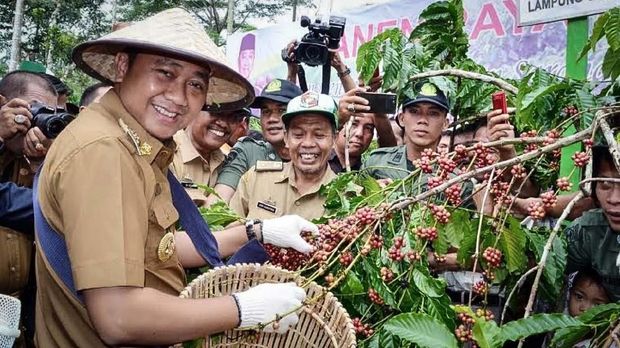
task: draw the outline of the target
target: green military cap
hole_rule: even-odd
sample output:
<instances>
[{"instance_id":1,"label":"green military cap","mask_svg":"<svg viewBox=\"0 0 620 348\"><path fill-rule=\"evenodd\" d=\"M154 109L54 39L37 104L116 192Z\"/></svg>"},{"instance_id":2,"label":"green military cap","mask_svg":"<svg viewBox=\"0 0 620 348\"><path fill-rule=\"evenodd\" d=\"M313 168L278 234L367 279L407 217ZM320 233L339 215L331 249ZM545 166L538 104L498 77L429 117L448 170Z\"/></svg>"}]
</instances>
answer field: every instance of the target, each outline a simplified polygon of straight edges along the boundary
<instances>
[{"instance_id":1,"label":"green military cap","mask_svg":"<svg viewBox=\"0 0 620 348\"><path fill-rule=\"evenodd\" d=\"M312 113L324 115L330 122L335 129L338 129L337 105L335 101L331 96L311 91L309 91L299 96L294 98L288 103L286 113L283 113L282 120L287 128L292 118L301 114L307 114Z\"/></svg>"}]
</instances>

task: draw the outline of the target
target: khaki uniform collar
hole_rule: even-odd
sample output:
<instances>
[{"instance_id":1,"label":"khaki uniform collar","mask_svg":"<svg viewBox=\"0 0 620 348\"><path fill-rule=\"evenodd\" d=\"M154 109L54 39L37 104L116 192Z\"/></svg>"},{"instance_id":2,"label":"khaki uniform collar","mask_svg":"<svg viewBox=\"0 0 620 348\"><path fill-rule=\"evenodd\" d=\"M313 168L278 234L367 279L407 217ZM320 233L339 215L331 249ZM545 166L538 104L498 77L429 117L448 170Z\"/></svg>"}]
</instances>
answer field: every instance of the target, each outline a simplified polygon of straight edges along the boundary
<instances>
[{"instance_id":1,"label":"khaki uniform collar","mask_svg":"<svg viewBox=\"0 0 620 348\"><path fill-rule=\"evenodd\" d=\"M172 160L174 151L173 150L176 146L172 139L168 140L163 143L159 140L148 133L126 109L115 90L112 89L102 97L100 104L114 117L118 119L119 125L123 131L128 132L123 126L124 123L129 131L133 131L134 137L127 133L127 140L133 145L132 149L135 149L137 153L144 157L149 163L153 163L157 158L157 165L162 168L168 167Z\"/></svg>"},{"instance_id":2,"label":"khaki uniform collar","mask_svg":"<svg viewBox=\"0 0 620 348\"><path fill-rule=\"evenodd\" d=\"M294 179L295 177L294 169L291 161L283 164L284 165L283 170L281 176L277 177L274 183L283 183L287 181L290 186L297 189L296 184ZM327 165L325 172L322 177L320 182L317 185L304 194L310 194L314 193L318 191L322 185L329 183L336 175L331 169L329 165Z\"/></svg>"}]
</instances>

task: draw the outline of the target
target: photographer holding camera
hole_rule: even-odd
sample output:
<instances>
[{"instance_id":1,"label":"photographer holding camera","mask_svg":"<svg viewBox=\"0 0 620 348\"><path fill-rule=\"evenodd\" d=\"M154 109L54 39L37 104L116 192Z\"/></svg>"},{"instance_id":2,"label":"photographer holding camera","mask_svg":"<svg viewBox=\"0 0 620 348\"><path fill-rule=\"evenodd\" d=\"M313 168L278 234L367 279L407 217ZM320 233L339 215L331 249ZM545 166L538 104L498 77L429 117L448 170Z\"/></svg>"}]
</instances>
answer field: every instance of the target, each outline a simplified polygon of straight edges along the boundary
<instances>
[{"instance_id":1,"label":"photographer holding camera","mask_svg":"<svg viewBox=\"0 0 620 348\"><path fill-rule=\"evenodd\" d=\"M45 155L52 141L37 125L45 124L40 112L44 105L51 105L56 110L57 96L53 86L40 74L24 71L13 71L0 80L0 136L2 141L0 145L0 182L4 188L14 188L1 191L7 213L16 210L23 211L24 220L32 219L32 203L30 190L36 165ZM35 289L32 257L33 249L32 220L28 223L12 224L6 221L0 225L0 269L7 271L0 273L0 293L19 297L23 304L22 319L26 329L26 339L33 337L34 325L34 299ZM10 203L5 201L11 199Z\"/></svg>"}]
</instances>

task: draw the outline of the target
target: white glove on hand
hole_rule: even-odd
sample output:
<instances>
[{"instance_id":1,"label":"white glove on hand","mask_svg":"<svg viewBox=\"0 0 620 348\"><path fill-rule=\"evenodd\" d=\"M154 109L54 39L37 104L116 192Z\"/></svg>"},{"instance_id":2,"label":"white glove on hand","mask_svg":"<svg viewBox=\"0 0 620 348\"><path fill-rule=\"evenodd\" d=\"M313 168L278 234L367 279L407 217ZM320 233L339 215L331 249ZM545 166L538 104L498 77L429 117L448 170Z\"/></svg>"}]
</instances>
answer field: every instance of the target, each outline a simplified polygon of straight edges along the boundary
<instances>
[{"instance_id":1,"label":"white glove on hand","mask_svg":"<svg viewBox=\"0 0 620 348\"><path fill-rule=\"evenodd\" d=\"M294 283L285 283L283 284L262 284L239 293L233 294L237 301L241 315L241 319L240 328L256 326L260 323L266 323L275 320L277 315L282 315L301 305L306 296L305 290L299 287ZM297 313L292 313L279 320L275 329L273 323L264 328L264 332L276 332L281 334L287 331L289 327L295 325L299 319Z\"/></svg>"},{"instance_id":2,"label":"white glove on hand","mask_svg":"<svg viewBox=\"0 0 620 348\"><path fill-rule=\"evenodd\" d=\"M263 241L280 247L290 247L302 253L310 253L314 248L310 245L300 236L301 232L306 231L311 232L314 236L318 236L319 232L318 227L314 224L296 215L287 215L272 219L264 220L262 231Z\"/></svg>"}]
</instances>

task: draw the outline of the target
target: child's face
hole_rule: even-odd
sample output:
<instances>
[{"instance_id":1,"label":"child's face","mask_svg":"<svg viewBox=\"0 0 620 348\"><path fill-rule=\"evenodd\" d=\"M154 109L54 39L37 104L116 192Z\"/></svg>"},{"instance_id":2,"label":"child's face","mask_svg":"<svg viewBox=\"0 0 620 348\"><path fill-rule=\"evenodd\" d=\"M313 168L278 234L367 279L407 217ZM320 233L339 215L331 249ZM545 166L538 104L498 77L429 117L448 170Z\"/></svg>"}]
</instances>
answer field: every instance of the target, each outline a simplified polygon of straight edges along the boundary
<instances>
[{"instance_id":1,"label":"child's face","mask_svg":"<svg viewBox=\"0 0 620 348\"><path fill-rule=\"evenodd\" d=\"M585 278L576 283L570 291L569 306L569 314L572 316L577 316L588 310L591 307L602 304L609 303L609 300L602 286L598 284L590 279Z\"/></svg>"}]
</instances>

